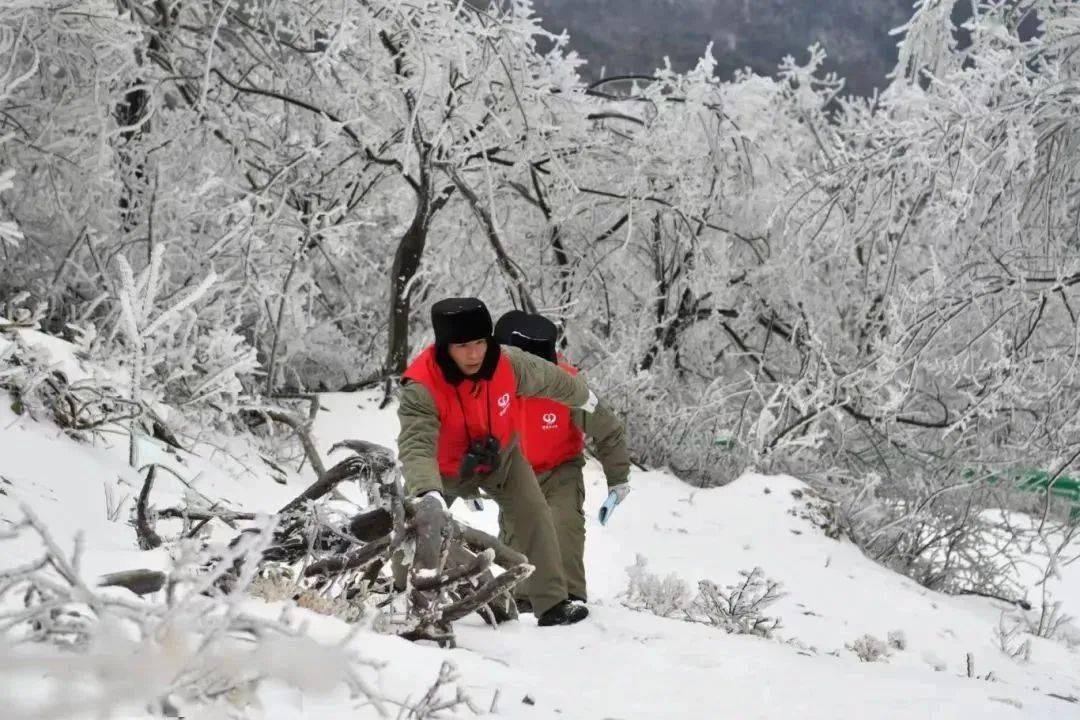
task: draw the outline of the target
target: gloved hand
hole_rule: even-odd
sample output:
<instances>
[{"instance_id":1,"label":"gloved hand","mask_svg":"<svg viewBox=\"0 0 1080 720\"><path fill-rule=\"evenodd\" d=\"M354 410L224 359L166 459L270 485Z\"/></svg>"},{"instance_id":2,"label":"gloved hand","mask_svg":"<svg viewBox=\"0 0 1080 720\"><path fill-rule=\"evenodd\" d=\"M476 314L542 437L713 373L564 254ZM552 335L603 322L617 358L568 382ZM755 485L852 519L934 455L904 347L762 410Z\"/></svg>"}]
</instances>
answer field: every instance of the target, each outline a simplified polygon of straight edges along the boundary
<instances>
[{"instance_id":1,"label":"gloved hand","mask_svg":"<svg viewBox=\"0 0 1080 720\"><path fill-rule=\"evenodd\" d=\"M484 504L482 498L472 498L466 500L466 504L472 511L477 512L484 510Z\"/></svg>"},{"instance_id":2,"label":"gloved hand","mask_svg":"<svg viewBox=\"0 0 1080 720\"><path fill-rule=\"evenodd\" d=\"M431 491L422 495L413 505L414 513L413 521L416 527L416 540L413 566L420 569L432 569L437 567L441 552L445 528L449 520L446 503L441 493L437 491Z\"/></svg>"},{"instance_id":3,"label":"gloved hand","mask_svg":"<svg viewBox=\"0 0 1080 720\"><path fill-rule=\"evenodd\" d=\"M630 488L629 484L625 482L614 486L609 489L609 494L599 510L599 520L602 525L606 525L618 504L621 503L630 492Z\"/></svg>"},{"instance_id":4,"label":"gloved hand","mask_svg":"<svg viewBox=\"0 0 1080 720\"><path fill-rule=\"evenodd\" d=\"M443 511L448 509L447 504L441 492L436 490L432 490L422 494L420 497L420 502L422 502L424 507L435 507L435 505L431 504L433 500Z\"/></svg>"}]
</instances>

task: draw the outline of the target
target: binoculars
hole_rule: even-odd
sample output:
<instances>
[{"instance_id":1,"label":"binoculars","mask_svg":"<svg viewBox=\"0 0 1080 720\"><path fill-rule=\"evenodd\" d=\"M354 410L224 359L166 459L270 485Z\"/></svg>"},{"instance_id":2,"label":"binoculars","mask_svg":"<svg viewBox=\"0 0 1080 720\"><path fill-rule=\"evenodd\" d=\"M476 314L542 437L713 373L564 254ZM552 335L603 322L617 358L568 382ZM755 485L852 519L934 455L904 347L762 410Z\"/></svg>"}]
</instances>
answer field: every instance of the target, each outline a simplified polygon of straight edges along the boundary
<instances>
[{"instance_id":1,"label":"binoculars","mask_svg":"<svg viewBox=\"0 0 1080 720\"><path fill-rule=\"evenodd\" d=\"M500 462L500 444L494 436L489 435L484 438L477 439L470 442L468 449L462 458L459 471L459 477L463 479L470 479L477 474L489 474L498 469Z\"/></svg>"}]
</instances>

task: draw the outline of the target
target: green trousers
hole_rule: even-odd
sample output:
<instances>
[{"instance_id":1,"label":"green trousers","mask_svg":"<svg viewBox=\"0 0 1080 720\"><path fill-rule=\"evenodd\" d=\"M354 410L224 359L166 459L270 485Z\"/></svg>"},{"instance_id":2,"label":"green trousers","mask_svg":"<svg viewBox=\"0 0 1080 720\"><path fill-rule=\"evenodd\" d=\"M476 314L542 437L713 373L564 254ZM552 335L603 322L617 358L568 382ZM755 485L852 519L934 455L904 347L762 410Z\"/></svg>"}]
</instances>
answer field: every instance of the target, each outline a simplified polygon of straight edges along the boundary
<instances>
[{"instance_id":1,"label":"green trousers","mask_svg":"<svg viewBox=\"0 0 1080 720\"><path fill-rule=\"evenodd\" d=\"M512 538L505 543L526 556L535 569L531 576L514 593L529 598L537 616L569 597L567 584L563 571L557 527L552 510L531 467L515 446L504 458L502 465L495 473L469 481L444 478L444 495L448 504L459 498L476 497L479 488L499 506L501 523L505 522L514 528ZM405 574L399 558L395 558L393 563L395 582L402 589L405 584Z\"/></svg>"},{"instance_id":2,"label":"green trousers","mask_svg":"<svg viewBox=\"0 0 1080 720\"><path fill-rule=\"evenodd\" d=\"M568 594L582 600L587 599L584 559L585 532L584 503L585 494L583 474L584 458L579 456L551 470L537 476L538 483L554 526L561 575L565 578ZM528 531L519 518L501 511L499 520L500 540L520 551L521 538ZM534 575L518 586L515 592L515 596L532 598Z\"/></svg>"}]
</instances>

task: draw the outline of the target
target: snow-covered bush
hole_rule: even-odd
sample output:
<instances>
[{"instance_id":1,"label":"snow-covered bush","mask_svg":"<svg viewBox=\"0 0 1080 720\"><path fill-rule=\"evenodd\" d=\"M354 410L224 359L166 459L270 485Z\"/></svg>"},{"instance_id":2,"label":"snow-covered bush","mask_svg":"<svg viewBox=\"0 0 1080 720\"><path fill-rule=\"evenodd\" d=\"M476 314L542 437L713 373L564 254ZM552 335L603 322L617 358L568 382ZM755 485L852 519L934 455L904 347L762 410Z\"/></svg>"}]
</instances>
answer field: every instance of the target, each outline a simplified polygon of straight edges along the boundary
<instances>
[{"instance_id":1,"label":"snow-covered bush","mask_svg":"<svg viewBox=\"0 0 1080 720\"><path fill-rule=\"evenodd\" d=\"M363 597L356 602L337 597L328 597L309 588L304 587L281 573L267 574L258 577L251 583L250 594L270 602L295 602L297 606L318 613L335 617L347 622L355 622L364 616Z\"/></svg>"},{"instance_id":2,"label":"snow-covered bush","mask_svg":"<svg viewBox=\"0 0 1080 720\"><path fill-rule=\"evenodd\" d=\"M864 662L875 662L884 661L889 656L890 648L884 641L870 634L864 634L851 643L845 646L851 651L854 652L859 659Z\"/></svg>"},{"instance_id":3,"label":"snow-covered bush","mask_svg":"<svg viewBox=\"0 0 1080 720\"><path fill-rule=\"evenodd\" d=\"M165 404L190 412L209 404L216 413L235 411L244 388L243 379L250 378L258 367L254 349L236 333L211 321L210 314L200 316L195 307L211 290L218 278L212 270L200 283L178 299L173 299L159 307L165 278L163 245L152 250L149 264L137 278L123 254L117 257L118 273L116 287L118 306L115 323L99 348L103 355L108 347L122 348L127 356L122 364L129 378L131 403L140 408L153 408ZM131 424L131 464L137 466L137 420Z\"/></svg>"},{"instance_id":4,"label":"snow-covered bush","mask_svg":"<svg viewBox=\"0 0 1080 720\"><path fill-rule=\"evenodd\" d=\"M272 526L246 535L233 547L182 547L161 591L139 598L127 590L89 587L81 578L79 544L70 555L61 550L38 519L26 510L26 520L4 539L10 541L36 534L42 548L40 557L2 573L0 603L3 632L0 636L0 686L7 701L5 717L15 720L67 716L75 708L105 716L147 709L191 716L209 716L214 710L233 712L228 717L245 717L257 684L277 681L319 693L343 684L356 696L380 705L380 696L369 688L359 673L360 660L342 648L323 646L310 639L287 617L266 618L245 607L245 594L272 533ZM235 567L236 581L227 595L217 590L219 578ZM20 691L47 675L47 686L29 693ZM32 640L47 643L26 647Z\"/></svg>"},{"instance_id":5,"label":"snow-covered bush","mask_svg":"<svg viewBox=\"0 0 1080 720\"><path fill-rule=\"evenodd\" d=\"M629 580L623 603L628 608L653 614L662 617L681 617L685 615L692 599L688 584L673 573L662 579L647 570L647 561L642 555L638 554L634 565L627 568Z\"/></svg>"},{"instance_id":6,"label":"snow-covered bush","mask_svg":"<svg viewBox=\"0 0 1080 720\"><path fill-rule=\"evenodd\" d=\"M1028 620L1027 625L1029 632L1036 637L1056 639L1063 635L1064 627L1072 622L1073 618L1062 611L1062 601L1054 601L1043 604L1035 621Z\"/></svg>"},{"instance_id":7,"label":"snow-covered bush","mask_svg":"<svg viewBox=\"0 0 1080 720\"><path fill-rule=\"evenodd\" d=\"M131 402L126 393L106 376L88 374L71 378L46 350L26 341L19 329L11 328L6 332L0 327L0 390L6 391L12 410L18 414L27 414L35 418L50 418L70 436L82 439L111 425L131 420L140 414L137 406Z\"/></svg>"},{"instance_id":8,"label":"snow-covered bush","mask_svg":"<svg viewBox=\"0 0 1080 720\"><path fill-rule=\"evenodd\" d=\"M845 534L873 558L929 588L946 592L976 591L1011 599L1019 592L1018 577L1008 566L1008 558L1019 553L1025 539L1024 534L1004 524L1002 513L991 510L1005 502L1004 491L995 489L978 478L959 478L943 488L936 477L920 474L886 484L876 475L834 485L830 494L836 499L836 515Z\"/></svg>"},{"instance_id":9,"label":"snow-covered bush","mask_svg":"<svg viewBox=\"0 0 1080 720\"><path fill-rule=\"evenodd\" d=\"M747 634L769 637L780 627L780 619L765 616L764 611L784 595L779 582L766 578L761 568L740 572L742 581L722 588L710 580L701 580L698 584L698 593L691 594L688 584L673 573L662 579L647 569L647 560L639 554L634 565L627 568L629 583L623 595L623 603L626 607L656 615L712 625L734 634Z\"/></svg>"},{"instance_id":10,"label":"snow-covered bush","mask_svg":"<svg viewBox=\"0 0 1080 720\"><path fill-rule=\"evenodd\" d=\"M692 605L692 612L712 625L721 627L730 633L759 635L767 638L780 627L780 620L763 614L768 607L784 596L779 582L766 577L759 566L749 571L740 571L741 581L723 588L708 580L700 580L698 593Z\"/></svg>"},{"instance_id":11,"label":"snow-covered bush","mask_svg":"<svg viewBox=\"0 0 1080 720\"><path fill-rule=\"evenodd\" d=\"M1013 659L1025 662L1029 661L1031 657L1031 638L1022 638L1022 635L1027 634L1027 625L1023 619L1007 618L1006 613L1002 612L994 634L997 645L1003 653Z\"/></svg>"}]
</instances>

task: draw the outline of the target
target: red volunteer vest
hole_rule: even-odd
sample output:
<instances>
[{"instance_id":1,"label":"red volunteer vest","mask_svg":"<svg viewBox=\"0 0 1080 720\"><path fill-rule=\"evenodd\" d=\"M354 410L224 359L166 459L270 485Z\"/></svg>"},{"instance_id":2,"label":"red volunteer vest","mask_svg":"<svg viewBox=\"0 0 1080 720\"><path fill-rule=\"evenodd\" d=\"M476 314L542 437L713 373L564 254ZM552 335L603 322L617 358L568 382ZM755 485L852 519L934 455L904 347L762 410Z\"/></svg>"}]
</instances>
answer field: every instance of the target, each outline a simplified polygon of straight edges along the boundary
<instances>
[{"instance_id":1,"label":"red volunteer vest","mask_svg":"<svg viewBox=\"0 0 1080 720\"><path fill-rule=\"evenodd\" d=\"M436 361L434 346L429 346L409 366L402 377L423 385L434 399L440 420L437 449L437 457L440 473L445 477L457 477L462 459L471 440L479 440L490 434L497 438L502 448L508 447L515 432L520 411L520 400L517 395L517 383L510 360L502 353L491 380L464 381L456 387L447 381Z\"/></svg>"},{"instance_id":2,"label":"red volunteer vest","mask_svg":"<svg viewBox=\"0 0 1080 720\"><path fill-rule=\"evenodd\" d=\"M521 446L526 459L537 473L547 472L583 453L585 445L583 433L573 424L569 407L549 399L537 398L522 398ZM559 367L573 375L578 375L578 369L561 360Z\"/></svg>"}]
</instances>

